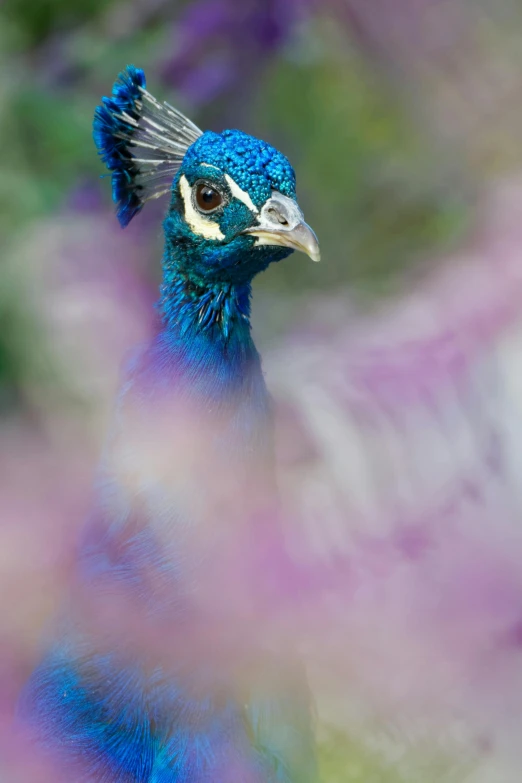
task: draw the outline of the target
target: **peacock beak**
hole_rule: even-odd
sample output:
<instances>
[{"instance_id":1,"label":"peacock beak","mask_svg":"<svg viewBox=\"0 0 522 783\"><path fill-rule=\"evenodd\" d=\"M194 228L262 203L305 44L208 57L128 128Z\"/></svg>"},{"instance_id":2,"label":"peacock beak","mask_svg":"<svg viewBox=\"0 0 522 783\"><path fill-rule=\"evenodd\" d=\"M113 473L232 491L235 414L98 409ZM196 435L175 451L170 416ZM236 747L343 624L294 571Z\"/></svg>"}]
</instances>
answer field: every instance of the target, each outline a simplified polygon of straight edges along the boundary
<instances>
[{"instance_id":1,"label":"peacock beak","mask_svg":"<svg viewBox=\"0 0 522 783\"><path fill-rule=\"evenodd\" d=\"M258 245L287 247L305 253L315 262L320 262L320 250L317 236L310 226L305 222L303 214L295 200L274 191L271 197L263 206L255 224L242 232L258 238Z\"/></svg>"}]
</instances>

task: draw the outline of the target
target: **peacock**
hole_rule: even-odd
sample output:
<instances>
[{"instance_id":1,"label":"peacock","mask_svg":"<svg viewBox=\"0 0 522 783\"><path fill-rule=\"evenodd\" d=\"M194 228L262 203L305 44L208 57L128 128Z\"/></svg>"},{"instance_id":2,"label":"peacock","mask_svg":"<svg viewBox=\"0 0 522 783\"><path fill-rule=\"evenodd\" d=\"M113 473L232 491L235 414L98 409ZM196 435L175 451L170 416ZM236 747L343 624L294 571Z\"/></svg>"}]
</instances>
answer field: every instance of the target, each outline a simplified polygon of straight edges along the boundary
<instances>
[{"instance_id":1,"label":"peacock","mask_svg":"<svg viewBox=\"0 0 522 783\"><path fill-rule=\"evenodd\" d=\"M71 780L113 783L290 782L316 779L313 704L298 654L264 622L277 591L271 578L270 553L279 548L271 404L251 330L251 284L254 276L298 250L319 261L319 243L297 203L295 173L287 158L272 146L239 130L203 132L177 110L148 93L144 71L128 65L94 114L94 141L112 177L112 195L120 225L125 228L149 200L168 195L170 201L164 224L165 247L156 328L150 340L128 356L111 424L97 469L91 511L81 533L70 591L46 639L42 655L19 700L19 718L29 729L34 742Z\"/></svg>"}]
</instances>

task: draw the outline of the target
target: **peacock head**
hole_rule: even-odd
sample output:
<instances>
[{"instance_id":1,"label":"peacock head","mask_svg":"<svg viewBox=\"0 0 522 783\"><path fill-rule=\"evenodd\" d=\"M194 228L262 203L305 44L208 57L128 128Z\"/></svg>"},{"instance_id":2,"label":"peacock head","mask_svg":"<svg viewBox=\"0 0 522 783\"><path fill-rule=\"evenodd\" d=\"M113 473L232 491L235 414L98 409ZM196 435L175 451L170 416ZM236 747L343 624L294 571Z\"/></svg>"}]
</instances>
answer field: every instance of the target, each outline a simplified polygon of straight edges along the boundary
<instances>
[{"instance_id":1,"label":"peacock head","mask_svg":"<svg viewBox=\"0 0 522 783\"><path fill-rule=\"evenodd\" d=\"M189 120L168 104L159 102L147 91L144 72L129 65L115 83L111 98L105 98L96 111L94 123L94 139L102 158L112 174L113 196L121 225L126 226L149 199L170 193L170 205L164 226L167 246L167 262L176 265L183 274L197 283L246 283L272 262L282 260L295 250L302 251L318 262L320 256L317 237L305 221L296 199L296 183L293 169L286 157L267 143L237 130L227 130L222 133L202 132Z\"/></svg>"}]
</instances>

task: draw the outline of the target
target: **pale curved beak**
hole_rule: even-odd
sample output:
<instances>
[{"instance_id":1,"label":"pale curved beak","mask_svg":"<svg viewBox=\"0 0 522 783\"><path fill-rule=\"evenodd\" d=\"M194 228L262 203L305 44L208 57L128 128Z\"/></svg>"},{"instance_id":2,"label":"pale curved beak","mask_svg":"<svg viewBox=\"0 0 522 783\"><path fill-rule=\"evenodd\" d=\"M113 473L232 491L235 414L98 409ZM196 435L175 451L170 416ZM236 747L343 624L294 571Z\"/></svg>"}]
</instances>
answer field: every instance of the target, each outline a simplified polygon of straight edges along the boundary
<instances>
[{"instance_id":1,"label":"pale curved beak","mask_svg":"<svg viewBox=\"0 0 522 783\"><path fill-rule=\"evenodd\" d=\"M305 253L315 262L319 262L321 257L317 236L310 226L305 222L303 214L294 200L274 190L271 197L262 208L255 225L246 229L244 233L258 238L257 245L287 247Z\"/></svg>"}]
</instances>

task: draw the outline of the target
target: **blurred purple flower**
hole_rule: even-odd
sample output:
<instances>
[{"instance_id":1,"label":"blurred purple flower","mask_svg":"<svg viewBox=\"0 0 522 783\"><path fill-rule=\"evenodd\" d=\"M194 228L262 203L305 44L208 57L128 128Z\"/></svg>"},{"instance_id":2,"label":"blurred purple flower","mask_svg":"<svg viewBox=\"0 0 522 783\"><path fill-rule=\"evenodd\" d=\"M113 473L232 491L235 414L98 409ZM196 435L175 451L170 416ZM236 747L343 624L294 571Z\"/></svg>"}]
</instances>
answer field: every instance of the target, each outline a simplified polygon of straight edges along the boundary
<instances>
[{"instance_id":1,"label":"blurred purple flower","mask_svg":"<svg viewBox=\"0 0 522 783\"><path fill-rule=\"evenodd\" d=\"M519 322L522 303L522 280L520 269L522 186L513 181L497 188L478 212L479 229L460 253L438 261L431 276L396 302L363 316L344 298L315 303L302 333L272 357L275 385L280 384L280 396L285 406L286 437L283 459L298 470L328 462L325 473L337 487L333 496L348 503L340 517L365 530L379 530L395 516L414 516L450 503L453 490L471 495L473 486L482 487L484 470L489 478L503 469L502 449L507 433L499 430L498 407L507 404L503 396L505 385L499 382L498 351L504 337ZM313 505L303 500L303 513L306 517Z\"/></svg>"},{"instance_id":2,"label":"blurred purple flower","mask_svg":"<svg viewBox=\"0 0 522 783\"><path fill-rule=\"evenodd\" d=\"M463 250L437 265L430 277L387 306L362 313L345 297L315 301L306 318L306 328L266 359L270 386L283 408L281 417L287 428L279 429L280 475L290 552L309 574L322 574L327 563L338 578L319 587L303 613L289 620L305 640L311 681L322 719L354 736L366 736L379 721L393 727L395 746L405 746L426 734L434 739L450 734L448 741L456 753L476 757L492 748L506 766L521 764L518 738L522 727L520 632L522 617L522 496L520 482L522 409L518 368L522 335L522 278L519 259L522 242L522 186L520 182L503 183L484 201L479 229ZM510 779L499 773L483 780Z\"/></svg>"},{"instance_id":3,"label":"blurred purple flower","mask_svg":"<svg viewBox=\"0 0 522 783\"><path fill-rule=\"evenodd\" d=\"M13 285L23 290L26 310L30 313L46 352L45 357L28 342L25 346L29 371L25 391L26 403L45 419L67 413L54 398L57 392L68 394L91 407L95 420L102 420L107 406L111 406L125 353L146 337L151 327L155 290L150 284L148 262L154 248L135 225L123 233L113 216L99 209L97 190L86 184L79 187L71 195L69 208L53 219L34 224L13 240L12 252L6 255L5 266ZM55 389L52 377L58 382ZM92 419L86 430L92 427Z\"/></svg>"},{"instance_id":4,"label":"blurred purple flower","mask_svg":"<svg viewBox=\"0 0 522 783\"><path fill-rule=\"evenodd\" d=\"M196 103L207 103L224 92L235 89L241 84L241 92L254 89L254 80L277 50L287 42L298 20L311 4L310 0L267 0L246 0L240 4L235 0L201 0L190 5L175 29L175 38L179 43L173 57L166 62L163 69L164 76Z\"/></svg>"}]
</instances>

